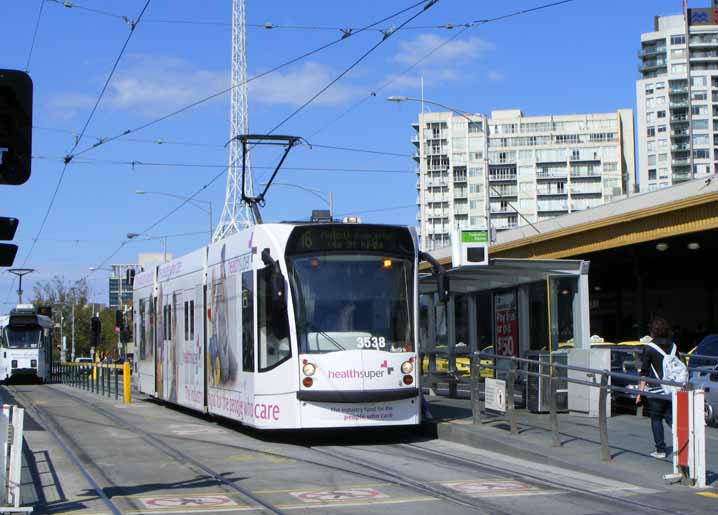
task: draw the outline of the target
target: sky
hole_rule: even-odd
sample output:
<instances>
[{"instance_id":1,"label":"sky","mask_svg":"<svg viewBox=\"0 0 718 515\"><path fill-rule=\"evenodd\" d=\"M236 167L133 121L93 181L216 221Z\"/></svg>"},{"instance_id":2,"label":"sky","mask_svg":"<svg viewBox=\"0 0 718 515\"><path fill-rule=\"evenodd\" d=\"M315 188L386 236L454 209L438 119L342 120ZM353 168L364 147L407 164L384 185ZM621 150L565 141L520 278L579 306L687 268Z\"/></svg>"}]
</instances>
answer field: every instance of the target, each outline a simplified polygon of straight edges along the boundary
<instances>
[{"instance_id":1,"label":"sky","mask_svg":"<svg viewBox=\"0 0 718 515\"><path fill-rule=\"evenodd\" d=\"M276 180L286 185L272 187L262 212L265 221L307 219L312 209L327 208L321 198L332 192L335 216L358 214L364 222L416 225L416 179L411 140L420 105L414 102L390 103L385 98L392 95L420 97L420 77L424 79L424 98L468 112L488 113L493 109L519 108L527 115L609 112L634 106L641 32L652 31L654 16L680 13L681 0L582 0L465 29L436 28L450 23L460 25L538 6L549 0L440 0L378 46L330 88L275 132L303 137L307 143L292 150ZM21 219L15 240L20 248L14 265L37 269L22 284L27 296L35 281L60 276L71 282L86 276L96 302L107 302L107 271L88 272L92 266L137 262L138 252L162 252L165 235L168 252L178 256L204 245L208 238L207 202L211 202L214 226L219 222L225 195L230 94L225 94L131 134L88 150L63 169L62 159L72 148L130 32L129 21L137 18L147 0L78 0L71 9L54 0L4 0L0 28L4 40L0 68L28 70L35 84L32 178L20 187L0 186L0 215ZM143 125L226 88L230 84L231 0L152 0L135 29L77 150ZM359 29L411 6L412 0L308 1L246 0L248 77L252 77L342 37L338 27ZM380 31L365 31L248 84L250 132L267 133L383 39ZM250 154L256 184L266 180L279 155L277 149L259 147ZM0 269L0 313L17 300L12 275ZM186 205L167 217L181 202L169 195L136 195L136 190L195 197L204 203ZM419 6L377 26L386 29L395 28L421 10ZM376 153L328 149L323 145L368 150ZM127 233L141 233L145 236L127 242ZM705 0L688 4L697 7L710 4ZM57 188L45 225L43 221ZM322 192L315 195L297 186Z\"/></svg>"}]
</instances>

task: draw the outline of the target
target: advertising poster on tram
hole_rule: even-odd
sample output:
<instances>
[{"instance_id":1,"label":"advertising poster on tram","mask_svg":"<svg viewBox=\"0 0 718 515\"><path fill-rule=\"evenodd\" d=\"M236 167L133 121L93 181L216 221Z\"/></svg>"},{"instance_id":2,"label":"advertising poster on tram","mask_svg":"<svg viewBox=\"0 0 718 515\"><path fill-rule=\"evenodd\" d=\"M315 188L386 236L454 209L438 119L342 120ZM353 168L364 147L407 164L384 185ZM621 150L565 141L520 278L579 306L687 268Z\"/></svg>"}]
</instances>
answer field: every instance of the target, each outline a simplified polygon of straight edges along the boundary
<instances>
[{"instance_id":1,"label":"advertising poster on tram","mask_svg":"<svg viewBox=\"0 0 718 515\"><path fill-rule=\"evenodd\" d=\"M242 374L242 356L241 341L242 329L241 317L242 295L238 287L242 271L251 270L251 253L246 253L236 257L227 257L227 253L232 251L224 243L219 250L218 262L210 268L208 279L207 339L208 404L211 412L245 421L247 417L245 406L253 402L252 374ZM253 362L249 370L253 370Z\"/></svg>"},{"instance_id":2,"label":"advertising poster on tram","mask_svg":"<svg viewBox=\"0 0 718 515\"><path fill-rule=\"evenodd\" d=\"M518 331L517 308L516 291L499 292L494 294L494 320L496 351L496 355L518 357L519 353L518 344Z\"/></svg>"}]
</instances>

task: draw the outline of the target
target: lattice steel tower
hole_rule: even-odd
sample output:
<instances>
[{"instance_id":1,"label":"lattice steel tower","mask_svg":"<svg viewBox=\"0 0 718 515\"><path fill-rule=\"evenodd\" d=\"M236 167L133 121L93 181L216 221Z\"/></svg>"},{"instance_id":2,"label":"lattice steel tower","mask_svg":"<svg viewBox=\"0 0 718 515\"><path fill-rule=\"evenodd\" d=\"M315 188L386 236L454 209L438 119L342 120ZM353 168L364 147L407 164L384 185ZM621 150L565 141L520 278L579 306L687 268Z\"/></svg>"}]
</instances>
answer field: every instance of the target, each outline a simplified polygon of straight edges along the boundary
<instances>
[{"instance_id":1,"label":"lattice steel tower","mask_svg":"<svg viewBox=\"0 0 718 515\"><path fill-rule=\"evenodd\" d=\"M245 0L232 0L232 46L231 87L230 139L239 135L248 133L247 71L246 66L245 27ZM229 144L229 163L227 173L227 179L225 203L219 223L213 235L213 241L221 240L234 233L255 223L251 210L241 202L241 165L242 161L241 148L240 142L234 139ZM253 195L253 182L248 154L247 159L246 192L249 196Z\"/></svg>"}]
</instances>

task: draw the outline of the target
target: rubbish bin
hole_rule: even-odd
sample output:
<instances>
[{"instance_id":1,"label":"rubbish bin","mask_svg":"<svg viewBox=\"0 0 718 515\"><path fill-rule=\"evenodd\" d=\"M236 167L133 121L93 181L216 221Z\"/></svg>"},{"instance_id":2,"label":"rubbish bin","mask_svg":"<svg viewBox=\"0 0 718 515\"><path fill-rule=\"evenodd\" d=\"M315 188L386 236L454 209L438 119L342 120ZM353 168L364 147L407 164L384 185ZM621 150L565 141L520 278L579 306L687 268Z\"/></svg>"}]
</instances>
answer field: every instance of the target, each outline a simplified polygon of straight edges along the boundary
<instances>
[{"instance_id":1,"label":"rubbish bin","mask_svg":"<svg viewBox=\"0 0 718 515\"><path fill-rule=\"evenodd\" d=\"M529 351L526 358L533 361L527 365L529 372L545 375L547 377L540 377L533 375L527 375L527 409L532 412L539 413L549 412L550 400L550 380L548 376L550 372L549 362L565 365L567 364L567 354L562 352ZM556 403L557 411L568 412L567 368L554 368L554 375L557 379L556 388ZM540 360L541 364L535 362Z\"/></svg>"}]
</instances>

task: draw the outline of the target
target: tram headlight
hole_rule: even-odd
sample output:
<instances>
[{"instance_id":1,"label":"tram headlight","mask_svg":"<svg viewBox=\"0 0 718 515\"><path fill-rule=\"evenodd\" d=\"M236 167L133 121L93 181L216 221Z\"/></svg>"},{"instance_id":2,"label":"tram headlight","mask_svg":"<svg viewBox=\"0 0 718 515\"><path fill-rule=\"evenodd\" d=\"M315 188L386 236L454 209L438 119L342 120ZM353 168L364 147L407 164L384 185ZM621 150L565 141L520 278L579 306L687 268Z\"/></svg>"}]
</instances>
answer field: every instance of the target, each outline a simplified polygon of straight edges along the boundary
<instances>
[{"instance_id":1,"label":"tram headlight","mask_svg":"<svg viewBox=\"0 0 718 515\"><path fill-rule=\"evenodd\" d=\"M302 371L305 376L311 376L315 374L316 368L314 364L308 362L303 365L302 370Z\"/></svg>"},{"instance_id":2,"label":"tram headlight","mask_svg":"<svg viewBox=\"0 0 718 515\"><path fill-rule=\"evenodd\" d=\"M405 374L410 374L413 372L414 368L413 363L409 361L405 361L401 366L401 372Z\"/></svg>"},{"instance_id":3,"label":"tram headlight","mask_svg":"<svg viewBox=\"0 0 718 515\"><path fill-rule=\"evenodd\" d=\"M31 362L31 367L33 368L37 368L37 361L36 359L32 359Z\"/></svg>"},{"instance_id":4,"label":"tram headlight","mask_svg":"<svg viewBox=\"0 0 718 515\"><path fill-rule=\"evenodd\" d=\"M12 360L11 363L11 368L17 368L18 366L18 361L16 360Z\"/></svg>"}]
</instances>

